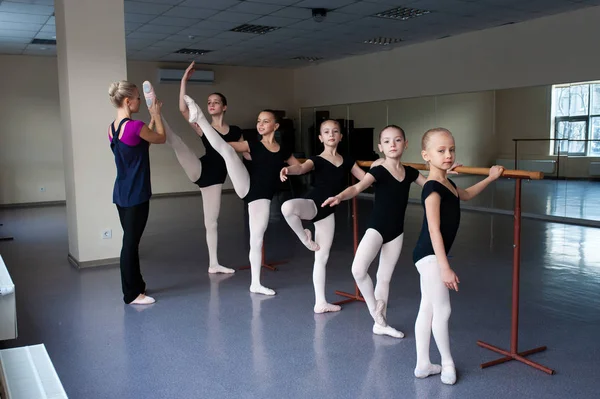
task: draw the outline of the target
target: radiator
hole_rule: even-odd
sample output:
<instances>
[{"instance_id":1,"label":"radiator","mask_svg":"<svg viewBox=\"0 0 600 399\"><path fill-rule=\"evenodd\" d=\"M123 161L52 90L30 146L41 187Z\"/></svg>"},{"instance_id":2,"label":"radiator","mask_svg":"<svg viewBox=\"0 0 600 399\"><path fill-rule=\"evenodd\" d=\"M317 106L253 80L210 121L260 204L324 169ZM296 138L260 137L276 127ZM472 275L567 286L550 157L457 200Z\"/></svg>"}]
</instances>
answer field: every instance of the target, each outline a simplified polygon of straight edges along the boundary
<instances>
[{"instance_id":1,"label":"radiator","mask_svg":"<svg viewBox=\"0 0 600 399\"><path fill-rule=\"evenodd\" d=\"M590 162L589 167L589 175L592 176L600 176L600 162Z\"/></svg>"},{"instance_id":2,"label":"radiator","mask_svg":"<svg viewBox=\"0 0 600 399\"><path fill-rule=\"evenodd\" d=\"M554 174L556 167L556 160L535 160L519 159L517 163L517 169L521 170L541 172L545 174ZM499 165L503 166L508 169L515 169L514 159L499 159L495 162Z\"/></svg>"},{"instance_id":3,"label":"radiator","mask_svg":"<svg viewBox=\"0 0 600 399\"><path fill-rule=\"evenodd\" d=\"M0 340L17 339L17 326L16 309L15 288L1 255L0 256Z\"/></svg>"},{"instance_id":4,"label":"radiator","mask_svg":"<svg viewBox=\"0 0 600 399\"><path fill-rule=\"evenodd\" d=\"M1 384L0 391L2 399L66 399L67 396L43 344L0 350L0 380Z\"/></svg>"}]
</instances>

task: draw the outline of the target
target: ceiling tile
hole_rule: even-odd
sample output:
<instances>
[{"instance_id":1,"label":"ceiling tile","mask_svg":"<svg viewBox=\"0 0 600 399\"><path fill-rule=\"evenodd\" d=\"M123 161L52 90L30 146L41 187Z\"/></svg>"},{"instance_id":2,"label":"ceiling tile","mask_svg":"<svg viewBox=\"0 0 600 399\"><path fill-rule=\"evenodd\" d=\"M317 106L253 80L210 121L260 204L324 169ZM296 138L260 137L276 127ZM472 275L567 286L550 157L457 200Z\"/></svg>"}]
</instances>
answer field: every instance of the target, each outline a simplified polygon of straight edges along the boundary
<instances>
[{"instance_id":1,"label":"ceiling tile","mask_svg":"<svg viewBox=\"0 0 600 399\"><path fill-rule=\"evenodd\" d=\"M179 26L183 28L192 26L198 22L198 19L193 19L173 17L162 16L158 16L158 17L152 20L151 24L171 26Z\"/></svg>"},{"instance_id":2,"label":"ceiling tile","mask_svg":"<svg viewBox=\"0 0 600 399\"><path fill-rule=\"evenodd\" d=\"M228 11L232 11L237 12L254 14L261 15L266 15L279 10L284 6L248 1L246 1L239 4L228 9Z\"/></svg>"},{"instance_id":3,"label":"ceiling tile","mask_svg":"<svg viewBox=\"0 0 600 399\"><path fill-rule=\"evenodd\" d=\"M209 17L218 13L218 10L202 8L177 6L167 11L163 15L167 16L188 18L205 19Z\"/></svg>"},{"instance_id":4,"label":"ceiling tile","mask_svg":"<svg viewBox=\"0 0 600 399\"><path fill-rule=\"evenodd\" d=\"M154 15L159 15L169 10L172 6L170 5L146 3L135 1L128 1L124 3L125 13L132 13Z\"/></svg>"},{"instance_id":5,"label":"ceiling tile","mask_svg":"<svg viewBox=\"0 0 600 399\"><path fill-rule=\"evenodd\" d=\"M252 24L263 25L267 26L282 27L288 26L298 22L298 19L285 18L279 17L274 17L269 15L257 19L251 22Z\"/></svg>"},{"instance_id":6,"label":"ceiling tile","mask_svg":"<svg viewBox=\"0 0 600 399\"><path fill-rule=\"evenodd\" d=\"M53 25L44 25L40 30L40 32L50 32L55 33L56 31L55 26Z\"/></svg>"},{"instance_id":7,"label":"ceiling tile","mask_svg":"<svg viewBox=\"0 0 600 399\"><path fill-rule=\"evenodd\" d=\"M139 32L144 32L164 34L174 34L180 32L183 28L179 26L172 26L153 24L141 25L137 30ZM127 23L125 27L129 27Z\"/></svg>"},{"instance_id":8,"label":"ceiling tile","mask_svg":"<svg viewBox=\"0 0 600 399\"><path fill-rule=\"evenodd\" d=\"M316 30L321 30L326 28L328 24L320 23L316 22L311 19L310 20L306 19L308 20L303 20L296 23L288 26L290 28L296 29L313 31Z\"/></svg>"},{"instance_id":9,"label":"ceiling tile","mask_svg":"<svg viewBox=\"0 0 600 399\"><path fill-rule=\"evenodd\" d=\"M44 15L24 14L16 13L0 12L0 23L5 22L27 23L34 24L42 24L46 23L49 19L49 17Z\"/></svg>"},{"instance_id":10,"label":"ceiling tile","mask_svg":"<svg viewBox=\"0 0 600 399\"><path fill-rule=\"evenodd\" d=\"M270 14L270 16L288 18L298 19L299 20L312 18L311 10L309 9L297 7L285 7L285 8Z\"/></svg>"},{"instance_id":11,"label":"ceiling tile","mask_svg":"<svg viewBox=\"0 0 600 399\"><path fill-rule=\"evenodd\" d=\"M31 37L2 37L1 40L2 43L19 43L28 44L31 40L33 38L33 34Z\"/></svg>"},{"instance_id":12,"label":"ceiling tile","mask_svg":"<svg viewBox=\"0 0 600 399\"><path fill-rule=\"evenodd\" d=\"M0 2L0 12L20 13L25 14L33 14L38 15L49 16L53 14L54 10L54 6L42 5L38 5L21 3L7 2Z\"/></svg>"},{"instance_id":13,"label":"ceiling tile","mask_svg":"<svg viewBox=\"0 0 600 399\"><path fill-rule=\"evenodd\" d=\"M54 4L54 0L10 0L11 2L20 3L36 4L43 5L49 5L53 6Z\"/></svg>"},{"instance_id":14,"label":"ceiling tile","mask_svg":"<svg viewBox=\"0 0 600 399\"><path fill-rule=\"evenodd\" d=\"M183 0L125 0L125 3L132 1L146 3L151 3L169 5L175 5L181 2Z\"/></svg>"},{"instance_id":15,"label":"ceiling tile","mask_svg":"<svg viewBox=\"0 0 600 399\"><path fill-rule=\"evenodd\" d=\"M239 23L237 22L217 21L211 18L209 19L199 22L191 26L190 29L205 29L216 30L220 31L229 30L239 25Z\"/></svg>"},{"instance_id":16,"label":"ceiling tile","mask_svg":"<svg viewBox=\"0 0 600 399\"><path fill-rule=\"evenodd\" d=\"M132 39L138 39L151 40L155 41L162 40L168 37L169 36L168 34L164 34L152 32L141 32L137 31L127 35L126 38L127 40Z\"/></svg>"},{"instance_id":17,"label":"ceiling tile","mask_svg":"<svg viewBox=\"0 0 600 399\"><path fill-rule=\"evenodd\" d=\"M140 14L130 13L126 13L125 16L125 22L141 23L145 23L155 18L155 16L153 15Z\"/></svg>"},{"instance_id":18,"label":"ceiling tile","mask_svg":"<svg viewBox=\"0 0 600 399\"><path fill-rule=\"evenodd\" d=\"M247 23L254 20L258 18L258 16L254 14L240 13L225 11L226 12L221 12L211 17L210 19L216 21L235 22L241 24Z\"/></svg>"},{"instance_id":19,"label":"ceiling tile","mask_svg":"<svg viewBox=\"0 0 600 399\"><path fill-rule=\"evenodd\" d=\"M336 12L351 14L361 15L365 16L368 15L372 15L384 11L389 10L391 7L385 4L370 3L362 2L358 2L337 9Z\"/></svg>"},{"instance_id":20,"label":"ceiling tile","mask_svg":"<svg viewBox=\"0 0 600 399\"><path fill-rule=\"evenodd\" d=\"M208 8L209 9L224 10L236 5L240 4L243 0L187 0L180 4L181 6L192 7Z\"/></svg>"},{"instance_id":21,"label":"ceiling tile","mask_svg":"<svg viewBox=\"0 0 600 399\"><path fill-rule=\"evenodd\" d=\"M281 5L286 6L291 5L295 3L297 3L301 0L252 0L250 1L257 2L268 4Z\"/></svg>"},{"instance_id":22,"label":"ceiling tile","mask_svg":"<svg viewBox=\"0 0 600 399\"><path fill-rule=\"evenodd\" d=\"M304 0L297 3L293 5L299 7L318 8L335 9L346 6L355 2L357 0Z\"/></svg>"},{"instance_id":23,"label":"ceiling tile","mask_svg":"<svg viewBox=\"0 0 600 399\"><path fill-rule=\"evenodd\" d=\"M39 31L42 27L44 25L40 24L23 23L13 22L1 22L0 25L0 29L7 30L19 30L35 32Z\"/></svg>"},{"instance_id":24,"label":"ceiling tile","mask_svg":"<svg viewBox=\"0 0 600 399\"><path fill-rule=\"evenodd\" d=\"M35 35L35 38L40 39L54 40L56 39L56 35L54 33L40 32Z\"/></svg>"},{"instance_id":25,"label":"ceiling tile","mask_svg":"<svg viewBox=\"0 0 600 399\"><path fill-rule=\"evenodd\" d=\"M7 29L2 29L3 25L1 23L0 25L0 41L2 41L2 38L9 37L17 37L28 38L32 39L36 34L36 32L28 31L15 30Z\"/></svg>"}]
</instances>

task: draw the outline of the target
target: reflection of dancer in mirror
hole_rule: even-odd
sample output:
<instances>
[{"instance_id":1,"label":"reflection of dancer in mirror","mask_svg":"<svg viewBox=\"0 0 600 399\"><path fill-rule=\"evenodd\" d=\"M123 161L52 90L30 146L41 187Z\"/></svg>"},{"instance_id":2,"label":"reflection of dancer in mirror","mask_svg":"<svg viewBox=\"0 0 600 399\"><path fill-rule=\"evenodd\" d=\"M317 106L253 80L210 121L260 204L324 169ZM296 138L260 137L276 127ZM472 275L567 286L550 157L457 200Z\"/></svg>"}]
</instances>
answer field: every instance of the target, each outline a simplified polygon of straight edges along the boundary
<instances>
[{"instance_id":1,"label":"reflection of dancer in mirror","mask_svg":"<svg viewBox=\"0 0 600 399\"><path fill-rule=\"evenodd\" d=\"M279 173L282 164L287 163L293 165L301 163L286 149L281 147L275 140L275 131L280 127L275 112L267 109L259 114L256 127L262 141L225 142L220 134L209 124L200 108L189 96L185 95L184 100L188 108L190 123L198 125L214 149L221 155L224 160L236 194L247 203L249 215L250 241L250 249L251 279L250 292L268 295L275 295L275 291L261 285L260 278L262 263L262 249L264 234L268 226L270 207L270 203L280 184L279 179ZM252 166L249 172L236 152L244 153L249 152L252 159Z\"/></svg>"},{"instance_id":2,"label":"reflection of dancer in mirror","mask_svg":"<svg viewBox=\"0 0 600 399\"><path fill-rule=\"evenodd\" d=\"M202 196L204 220L209 258L208 273L234 273L233 269L225 267L219 264L217 253L218 245L218 234L217 229L221 203L222 186L226 179L227 173L225 163L222 158L212 147L200 128L195 124L191 124L195 131L200 136L205 148L205 155L199 159L195 154L171 128L163 117L167 138L167 143L173 149L180 164L191 181L199 186ZM217 131L226 142L240 141L242 134L241 129L234 125L228 125L224 120L224 116L227 109L227 101L224 95L219 93L214 93L208 96L208 111L212 118L211 127ZM179 102L179 109L187 121L189 116L187 107L183 98L186 94L186 83L194 71L194 61L185 72L181 82ZM147 104L150 104L155 97L155 93L150 83L146 81L143 86Z\"/></svg>"},{"instance_id":3,"label":"reflection of dancer in mirror","mask_svg":"<svg viewBox=\"0 0 600 399\"><path fill-rule=\"evenodd\" d=\"M387 335L401 339L405 334L388 325L386 321L390 282L403 245L403 232L405 212L407 207L411 183L415 182L422 186L427 179L411 166L402 166L401 157L408 144L403 130L399 126L391 125L384 128L380 133L378 148L385 157L374 162L362 181L348 188L339 194L326 200L322 205L324 207L337 205L342 201L353 198L374 184L375 198L369 225L358 247L352 266L352 272L370 313L374 320L373 333L380 335ZM367 270L381 249L377 275L377 284L375 288Z\"/></svg>"},{"instance_id":4,"label":"reflection of dancer in mirror","mask_svg":"<svg viewBox=\"0 0 600 399\"><path fill-rule=\"evenodd\" d=\"M114 185L113 200L117 207L124 235L120 259L121 278L124 302L128 304L147 305L156 302L153 298L145 295L146 286L140 271L139 246L149 215L149 201L152 196L150 174L149 147L150 143L161 144L165 142L165 132L161 118L161 104L155 98L148 107L152 118L148 127L141 121L131 119L132 114L139 112L140 96L138 88L132 83L125 81L111 83L109 90L109 98L117 110L117 115L109 130L108 135L117 170L117 177ZM156 124L156 132L152 129Z\"/></svg>"},{"instance_id":5,"label":"reflection of dancer in mirror","mask_svg":"<svg viewBox=\"0 0 600 399\"><path fill-rule=\"evenodd\" d=\"M280 173L281 180L286 181L288 175L301 175L314 170L314 187L302 198L288 200L282 204L281 210L287 222L303 244L311 251L316 251L313 272L313 280L315 295L314 313L321 313L339 311L342 307L327 302L325 296L326 266L329 256L335 230L335 220L334 209L329 207L323 209L320 205L327 199L342 190L346 186L349 173L353 174L359 180L363 178L365 173L356 163L347 156L343 157L336 151L342 136L339 123L333 120L326 120L321 123L320 127L319 140L324 144L324 150L320 155L311 157L302 164L283 168ZM315 227L315 241L311 240L311 231L303 228L302 220L309 220L313 222Z\"/></svg>"},{"instance_id":6,"label":"reflection of dancer in mirror","mask_svg":"<svg viewBox=\"0 0 600 399\"><path fill-rule=\"evenodd\" d=\"M421 295L421 302L415 325L415 336L417 355L417 363L414 372L416 377L421 378L441 373L441 382L449 385L456 383L456 370L450 350L448 323L451 311L449 293L450 289L458 291L459 279L451 268L447 257L458 230L460 219L460 200L466 201L475 197L489 184L501 176L504 169L500 166L493 166L489 172L489 177L466 189L457 188L453 181L448 179L447 175L455 160L455 141L449 130L437 127L426 132L422 139L422 157L429 165L430 172L420 197L425 211L421 232L413 253L413 259L420 275ZM441 356L441 366L430 363L430 338L432 332Z\"/></svg>"}]
</instances>

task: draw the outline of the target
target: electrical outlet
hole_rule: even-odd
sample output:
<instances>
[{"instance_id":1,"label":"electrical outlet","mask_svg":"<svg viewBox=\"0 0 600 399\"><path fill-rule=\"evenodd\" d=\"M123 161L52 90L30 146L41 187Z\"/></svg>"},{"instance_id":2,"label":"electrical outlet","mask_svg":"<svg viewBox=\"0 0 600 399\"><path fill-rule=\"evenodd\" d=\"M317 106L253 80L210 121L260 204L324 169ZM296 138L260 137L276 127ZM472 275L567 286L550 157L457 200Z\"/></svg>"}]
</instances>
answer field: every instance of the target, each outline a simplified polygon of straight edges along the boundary
<instances>
[{"instance_id":1,"label":"electrical outlet","mask_svg":"<svg viewBox=\"0 0 600 399\"><path fill-rule=\"evenodd\" d=\"M112 231L111 229L107 229L102 231L102 239L111 239L112 237Z\"/></svg>"},{"instance_id":2,"label":"electrical outlet","mask_svg":"<svg viewBox=\"0 0 600 399\"><path fill-rule=\"evenodd\" d=\"M46 190L47 189L43 186L40 187L40 192L45 192Z\"/></svg>"}]
</instances>

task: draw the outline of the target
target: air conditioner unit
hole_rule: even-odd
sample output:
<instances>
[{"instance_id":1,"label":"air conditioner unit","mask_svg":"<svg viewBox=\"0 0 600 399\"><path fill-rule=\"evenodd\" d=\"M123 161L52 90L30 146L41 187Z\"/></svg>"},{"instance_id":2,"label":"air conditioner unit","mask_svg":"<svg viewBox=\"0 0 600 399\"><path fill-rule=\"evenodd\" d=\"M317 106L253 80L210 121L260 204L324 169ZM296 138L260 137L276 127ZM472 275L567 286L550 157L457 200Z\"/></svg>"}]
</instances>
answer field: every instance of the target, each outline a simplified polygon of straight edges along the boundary
<instances>
[{"instance_id":1,"label":"air conditioner unit","mask_svg":"<svg viewBox=\"0 0 600 399\"><path fill-rule=\"evenodd\" d=\"M159 83L180 83L181 80L186 70L180 69L159 69L158 76ZM214 71L208 70L195 70L188 83L193 84L212 84L214 81Z\"/></svg>"}]
</instances>

